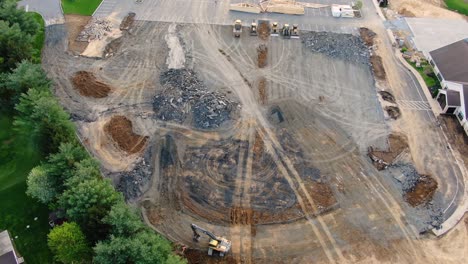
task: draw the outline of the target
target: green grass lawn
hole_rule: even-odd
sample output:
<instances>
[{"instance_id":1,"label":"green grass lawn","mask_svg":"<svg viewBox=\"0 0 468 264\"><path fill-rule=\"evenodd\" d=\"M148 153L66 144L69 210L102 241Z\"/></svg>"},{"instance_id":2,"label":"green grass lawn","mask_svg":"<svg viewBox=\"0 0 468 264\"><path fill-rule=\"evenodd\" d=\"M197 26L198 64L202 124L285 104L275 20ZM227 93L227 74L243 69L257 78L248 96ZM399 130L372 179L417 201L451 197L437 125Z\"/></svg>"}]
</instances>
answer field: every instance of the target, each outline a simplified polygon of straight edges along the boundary
<instances>
[{"instance_id":1,"label":"green grass lawn","mask_svg":"<svg viewBox=\"0 0 468 264\"><path fill-rule=\"evenodd\" d=\"M13 241L16 247L27 263L52 263L52 256L47 245L47 235L49 231L48 218L48 208L29 197L25 194L26 188L26 179L28 174L32 167L36 166L42 158L36 144L29 138L21 138L16 136L12 128L12 119L10 115L5 113L0 113L0 209L0 230L8 230L13 238L18 237ZM39 219L34 220L35 216Z\"/></svg>"},{"instance_id":2,"label":"green grass lawn","mask_svg":"<svg viewBox=\"0 0 468 264\"><path fill-rule=\"evenodd\" d=\"M89 16L93 14L93 13L102 1L103 0L61 0L64 13L67 14L75 14Z\"/></svg>"},{"instance_id":3,"label":"green grass lawn","mask_svg":"<svg viewBox=\"0 0 468 264\"><path fill-rule=\"evenodd\" d=\"M34 38L33 44L34 52L33 50L32 61L35 63L40 63L41 61L41 53L45 38L45 23L40 14L33 12L29 12L28 14L33 17L36 21L36 22L40 24L40 28Z\"/></svg>"},{"instance_id":4,"label":"green grass lawn","mask_svg":"<svg viewBox=\"0 0 468 264\"><path fill-rule=\"evenodd\" d=\"M464 0L445 0L446 6L447 4L448 9L453 10L465 15L468 15L468 1Z\"/></svg>"}]
</instances>

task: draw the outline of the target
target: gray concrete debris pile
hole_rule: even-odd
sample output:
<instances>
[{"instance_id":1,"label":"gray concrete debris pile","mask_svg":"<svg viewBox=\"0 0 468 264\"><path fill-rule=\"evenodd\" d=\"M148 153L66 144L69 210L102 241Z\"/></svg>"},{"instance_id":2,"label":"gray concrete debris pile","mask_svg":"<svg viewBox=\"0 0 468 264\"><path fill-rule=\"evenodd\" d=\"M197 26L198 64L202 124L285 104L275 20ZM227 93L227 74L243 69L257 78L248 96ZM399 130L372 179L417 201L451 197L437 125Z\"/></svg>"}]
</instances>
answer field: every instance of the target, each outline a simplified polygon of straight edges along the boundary
<instances>
[{"instance_id":1,"label":"gray concrete debris pile","mask_svg":"<svg viewBox=\"0 0 468 264\"><path fill-rule=\"evenodd\" d=\"M178 123L184 122L189 114L193 115L194 126L197 128L208 129L220 127L225 122L231 120L231 114L241 106L237 102L230 100L222 93L209 91L202 81L199 79L194 71L187 69L169 69L161 74L160 79L160 84L164 87L164 91L156 95L153 100L153 108L155 112L156 118L166 121L172 121Z\"/></svg>"},{"instance_id":2,"label":"gray concrete debris pile","mask_svg":"<svg viewBox=\"0 0 468 264\"><path fill-rule=\"evenodd\" d=\"M330 57L340 59L351 62L355 62L369 65L370 52L365 44L360 37L355 36L351 34L346 34L326 32L316 32L309 32L301 34L301 40L305 47L314 52L322 53Z\"/></svg>"},{"instance_id":3,"label":"gray concrete debris pile","mask_svg":"<svg viewBox=\"0 0 468 264\"><path fill-rule=\"evenodd\" d=\"M82 32L77 37L76 41L87 42L97 39L99 40L108 35L108 33L112 31L112 23L108 20L106 19L94 18L90 20L90 21L84 28Z\"/></svg>"}]
</instances>

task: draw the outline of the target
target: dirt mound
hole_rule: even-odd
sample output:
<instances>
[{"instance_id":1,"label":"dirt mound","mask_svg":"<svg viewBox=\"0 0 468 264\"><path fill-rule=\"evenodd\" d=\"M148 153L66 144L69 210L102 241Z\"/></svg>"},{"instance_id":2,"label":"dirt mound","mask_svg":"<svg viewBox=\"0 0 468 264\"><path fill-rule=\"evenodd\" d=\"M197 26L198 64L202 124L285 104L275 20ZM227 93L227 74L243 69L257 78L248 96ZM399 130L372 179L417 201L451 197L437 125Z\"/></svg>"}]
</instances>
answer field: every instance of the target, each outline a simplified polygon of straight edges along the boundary
<instances>
[{"instance_id":1,"label":"dirt mound","mask_svg":"<svg viewBox=\"0 0 468 264\"><path fill-rule=\"evenodd\" d=\"M386 79L386 74L385 70L383 66L382 59L380 56L376 55L372 55L370 58L370 62L374 73L375 77L379 79L384 80Z\"/></svg>"},{"instance_id":2,"label":"dirt mound","mask_svg":"<svg viewBox=\"0 0 468 264\"><path fill-rule=\"evenodd\" d=\"M75 89L83 96L97 98L102 98L107 97L111 90L110 86L102 82L97 80L93 73L85 71L77 71L72 78L72 82Z\"/></svg>"},{"instance_id":3,"label":"dirt mound","mask_svg":"<svg viewBox=\"0 0 468 264\"><path fill-rule=\"evenodd\" d=\"M260 68L264 68L267 64L268 48L265 44L261 44L257 49L258 59L258 67Z\"/></svg>"},{"instance_id":4,"label":"dirt mound","mask_svg":"<svg viewBox=\"0 0 468 264\"><path fill-rule=\"evenodd\" d=\"M398 12L400 14L403 16L408 17L415 17L416 15L412 12L409 10L405 8L400 8Z\"/></svg>"},{"instance_id":5,"label":"dirt mound","mask_svg":"<svg viewBox=\"0 0 468 264\"><path fill-rule=\"evenodd\" d=\"M407 140L402 136L394 134L391 134L388 139L389 147L388 151L379 151L375 150L371 147L369 148L368 155L371 159L376 167L380 170L385 169L388 165L392 164L396 157L400 155L408 146Z\"/></svg>"},{"instance_id":6,"label":"dirt mound","mask_svg":"<svg viewBox=\"0 0 468 264\"><path fill-rule=\"evenodd\" d=\"M395 97L390 92L386 91L380 91L379 93L381 96L383 100L393 103L396 103Z\"/></svg>"},{"instance_id":7,"label":"dirt mound","mask_svg":"<svg viewBox=\"0 0 468 264\"><path fill-rule=\"evenodd\" d=\"M405 197L407 202L414 207L426 203L431 200L438 186L437 181L428 175L421 175L416 184L410 191L406 193Z\"/></svg>"},{"instance_id":8,"label":"dirt mound","mask_svg":"<svg viewBox=\"0 0 468 264\"><path fill-rule=\"evenodd\" d=\"M270 31L269 24L267 23L260 23L258 27L258 34L261 40L267 40L270 35Z\"/></svg>"},{"instance_id":9,"label":"dirt mound","mask_svg":"<svg viewBox=\"0 0 468 264\"><path fill-rule=\"evenodd\" d=\"M148 137L146 136L141 136L134 133L132 127L132 122L124 116L113 116L111 120L105 125L104 129L106 133L110 136L120 149L130 154L138 153L143 150L146 144Z\"/></svg>"},{"instance_id":10,"label":"dirt mound","mask_svg":"<svg viewBox=\"0 0 468 264\"><path fill-rule=\"evenodd\" d=\"M266 79L263 77L261 77L259 82L258 84L258 88L259 96L261 104L266 104L267 100L266 85Z\"/></svg>"},{"instance_id":11,"label":"dirt mound","mask_svg":"<svg viewBox=\"0 0 468 264\"><path fill-rule=\"evenodd\" d=\"M126 16L125 16L120 25L120 29L121 31L128 30L132 27L133 23L134 23L136 14L132 12L131 12Z\"/></svg>"},{"instance_id":12,"label":"dirt mound","mask_svg":"<svg viewBox=\"0 0 468 264\"><path fill-rule=\"evenodd\" d=\"M364 27L360 27L362 28L359 28L359 32L362 39L367 46L373 46L374 44L374 39L376 35L376 33L369 29Z\"/></svg>"}]
</instances>

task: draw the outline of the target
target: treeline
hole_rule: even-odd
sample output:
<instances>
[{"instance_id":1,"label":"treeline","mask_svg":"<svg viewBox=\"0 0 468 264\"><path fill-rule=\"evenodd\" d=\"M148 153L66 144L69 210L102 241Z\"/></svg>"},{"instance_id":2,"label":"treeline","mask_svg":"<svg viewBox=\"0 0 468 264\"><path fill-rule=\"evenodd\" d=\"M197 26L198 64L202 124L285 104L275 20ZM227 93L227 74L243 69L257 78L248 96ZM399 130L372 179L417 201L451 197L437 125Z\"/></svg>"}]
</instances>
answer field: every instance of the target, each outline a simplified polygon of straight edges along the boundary
<instances>
[{"instance_id":1,"label":"treeline","mask_svg":"<svg viewBox=\"0 0 468 264\"><path fill-rule=\"evenodd\" d=\"M48 236L48 244L57 262L66 263L165 263L174 264L186 261L173 254L171 244L144 224L138 212L125 203L122 194L116 191L109 180L102 177L99 162L88 154L77 138L74 125L70 120L70 116L61 106L54 96L51 89L52 84L34 57L34 43L35 33L40 30L40 25L22 10L18 10L14 1L0 0L0 98L3 109L14 114L14 129L20 135L31 137L35 140L46 158L40 165L32 169L27 180L27 194L45 204L52 210L60 214L67 222L52 229Z\"/></svg>"}]
</instances>

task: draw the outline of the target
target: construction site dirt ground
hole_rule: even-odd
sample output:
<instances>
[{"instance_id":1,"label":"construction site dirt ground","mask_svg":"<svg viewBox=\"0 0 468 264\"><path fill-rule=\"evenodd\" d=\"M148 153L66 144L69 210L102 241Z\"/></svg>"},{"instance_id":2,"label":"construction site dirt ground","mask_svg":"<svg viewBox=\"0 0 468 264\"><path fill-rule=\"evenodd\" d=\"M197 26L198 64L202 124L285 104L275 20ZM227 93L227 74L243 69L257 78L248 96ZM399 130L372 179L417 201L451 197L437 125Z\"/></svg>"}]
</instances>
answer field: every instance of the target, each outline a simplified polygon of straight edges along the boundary
<instances>
[{"instance_id":1,"label":"construction site dirt ground","mask_svg":"<svg viewBox=\"0 0 468 264\"><path fill-rule=\"evenodd\" d=\"M131 29L123 34L119 48L111 57L104 59L75 57L67 53L67 31L64 25L48 26L42 64L55 84L55 93L76 123L80 137L89 151L100 160L106 175L118 186L124 176L134 175L130 182L139 191L129 194L122 190L128 200L141 208L145 221L156 230L174 242L191 248L190 254L207 250L208 239L194 244L190 224L194 223L232 241L232 252L224 259L211 259L205 261L241 263L400 262L437 263L450 257L448 252L435 257L431 245L437 242L420 239L420 225L412 221L418 218L393 179L379 172L367 156L367 148L388 149L387 138L391 131L379 102L370 65L346 61L309 51L300 40L286 40L269 36L266 40L250 37L246 28L239 40L232 37L232 26L202 25L136 21ZM112 87L112 92L100 98L82 96L73 86L72 77L79 71L91 72L99 82ZM129 141L119 144L123 137L108 124L117 116L129 120L122 123L122 134L129 136ZM263 43L267 46L267 65L259 69L257 47ZM196 103L207 99L209 115L205 115L205 109ZM140 165L148 167L149 175L138 175ZM139 145L136 152L128 145L133 141ZM458 232L465 232L458 240L466 241L466 228ZM206 128L197 127L201 118ZM185 87L173 87L179 82Z\"/></svg>"}]
</instances>

